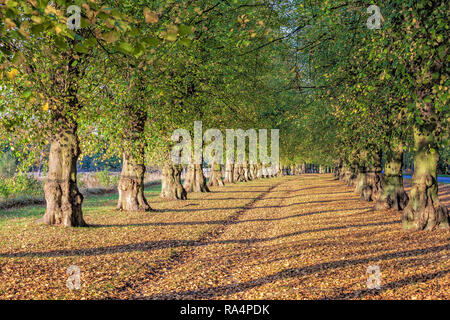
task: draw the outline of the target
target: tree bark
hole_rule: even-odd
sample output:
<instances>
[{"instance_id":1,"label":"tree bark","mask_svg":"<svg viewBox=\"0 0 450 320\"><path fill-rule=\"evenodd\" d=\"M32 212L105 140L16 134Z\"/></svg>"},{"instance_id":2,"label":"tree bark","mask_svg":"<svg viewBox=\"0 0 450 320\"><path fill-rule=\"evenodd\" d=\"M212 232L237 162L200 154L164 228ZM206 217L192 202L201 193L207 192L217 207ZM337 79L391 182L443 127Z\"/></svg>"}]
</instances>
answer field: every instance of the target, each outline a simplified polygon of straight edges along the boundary
<instances>
[{"instance_id":1,"label":"tree bark","mask_svg":"<svg viewBox=\"0 0 450 320\"><path fill-rule=\"evenodd\" d=\"M356 184L354 192L362 197L363 197L363 191L368 185L367 173L367 169L366 167L362 165L358 165L357 169L356 180Z\"/></svg>"},{"instance_id":2,"label":"tree bark","mask_svg":"<svg viewBox=\"0 0 450 320\"><path fill-rule=\"evenodd\" d=\"M149 211L151 209L144 195L144 178L146 169L143 163L143 156L144 150L143 148L134 151L139 154L134 154L128 151L123 153L123 161L121 175L118 185L118 191L119 197L117 206L117 210L132 211Z\"/></svg>"},{"instance_id":3,"label":"tree bark","mask_svg":"<svg viewBox=\"0 0 450 320\"><path fill-rule=\"evenodd\" d=\"M238 164L240 163L234 165L234 167L233 178L235 182L243 182L247 181L245 180L243 164Z\"/></svg>"},{"instance_id":4,"label":"tree bark","mask_svg":"<svg viewBox=\"0 0 450 320\"><path fill-rule=\"evenodd\" d=\"M201 164L192 164L192 163L188 165L188 169L187 169L185 181L183 185L187 193L188 192L210 192L210 191L206 183L206 179L203 173L202 166Z\"/></svg>"},{"instance_id":5,"label":"tree bark","mask_svg":"<svg viewBox=\"0 0 450 320\"><path fill-rule=\"evenodd\" d=\"M187 200L187 193L183 186L181 182L181 172L182 170L181 165L175 165L170 163L166 163L163 168L162 173L162 187L160 197L164 199L179 200Z\"/></svg>"},{"instance_id":6,"label":"tree bark","mask_svg":"<svg viewBox=\"0 0 450 320\"><path fill-rule=\"evenodd\" d=\"M257 166L257 179L261 179L263 176L262 167L261 163L258 163Z\"/></svg>"},{"instance_id":7,"label":"tree bark","mask_svg":"<svg viewBox=\"0 0 450 320\"><path fill-rule=\"evenodd\" d=\"M392 209L399 210L403 210L406 206L409 199L407 194L404 189L403 184L402 168L403 164L403 148L400 144L396 149L388 152L387 155L387 160L385 166L385 171L382 186L381 194L374 208L376 210Z\"/></svg>"},{"instance_id":8,"label":"tree bark","mask_svg":"<svg viewBox=\"0 0 450 320\"><path fill-rule=\"evenodd\" d=\"M371 165L366 177L367 185L362 191L362 195L365 200L370 202L371 201L377 201L381 194L382 188L382 181L383 179L381 163L381 152L374 153L373 165Z\"/></svg>"},{"instance_id":9,"label":"tree bark","mask_svg":"<svg viewBox=\"0 0 450 320\"><path fill-rule=\"evenodd\" d=\"M244 181L248 181L253 180L250 177L249 170L249 166L248 162L245 162L242 166L243 171Z\"/></svg>"},{"instance_id":10,"label":"tree bark","mask_svg":"<svg viewBox=\"0 0 450 320\"><path fill-rule=\"evenodd\" d=\"M283 172L281 167L279 165L278 167L277 165L276 170L275 176L277 177L281 177L283 176Z\"/></svg>"},{"instance_id":11,"label":"tree bark","mask_svg":"<svg viewBox=\"0 0 450 320\"><path fill-rule=\"evenodd\" d=\"M222 174L221 165L219 164L215 164L213 161L211 164L210 176L209 179L208 186L223 186L225 185L222 178Z\"/></svg>"},{"instance_id":12,"label":"tree bark","mask_svg":"<svg viewBox=\"0 0 450 320\"><path fill-rule=\"evenodd\" d=\"M356 165L352 165L354 166L346 166L344 173L343 180L343 181L347 183L347 186L352 187L356 187L358 183L357 178L358 180L358 166Z\"/></svg>"},{"instance_id":13,"label":"tree bark","mask_svg":"<svg viewBox=\"0 0 450 320\"><path fill-rule=\"evenodd\" d=\"M49 169L44 189L46 204L46 210L44 216L38 221L50 225L61 225L67 227L83 227L87 225L83 218L82 209L83 196L79 191L77 187L77 161L80 154L79 141L77 134L77 124L71 124L62 129L50 139Z\"/></svg>"},{"instance_id":14,"label":"tree bark","mask_svg":"<svg viewBox=\"0 0 450 320\"><path fill-rule=\"evenodd\" d=\"M439 158L437 147L432 134L425 134L415 128L414 137L416 152L414 163L414 173L412 179L412 185L409 202L403 213L403 226L405 229L424 230L431 230L438 227L449 228L449 216L447 208L440 204L438 196L437 169L437 165Z\"/></svg>"},{"instance_id":15,"label":"tree bark","mask_svg":"<svg viewBox=\"0 0 450 320\"><path fill-rule=\"evenodd\" d=\"M262 179L268 178L267 168L265 166L261 166L261 178L264 178Z\"/></svg>"},{"instance_id":16,"label":"tree bark","mask_svg":"<svg viewBox=\"0 0 450 320\"><path fill-rule=\"evenodd\" d=\"M234 164L229 162L225 164L225 175L224 182L227 183L234 183L234 177L233 173L234 171Z\"/></svg>"},{"instance_id":17,"label":"tree bark","mask_svg":"<svg viewBox=\"0 0 450 320\"><path fill-rule=\"evenodd\" d=\"M249 176L250 180L254 180L257 179L257 171L256 173L257 168L256 164L250 164L249 169Z\"/></svg>"}]
</instances>

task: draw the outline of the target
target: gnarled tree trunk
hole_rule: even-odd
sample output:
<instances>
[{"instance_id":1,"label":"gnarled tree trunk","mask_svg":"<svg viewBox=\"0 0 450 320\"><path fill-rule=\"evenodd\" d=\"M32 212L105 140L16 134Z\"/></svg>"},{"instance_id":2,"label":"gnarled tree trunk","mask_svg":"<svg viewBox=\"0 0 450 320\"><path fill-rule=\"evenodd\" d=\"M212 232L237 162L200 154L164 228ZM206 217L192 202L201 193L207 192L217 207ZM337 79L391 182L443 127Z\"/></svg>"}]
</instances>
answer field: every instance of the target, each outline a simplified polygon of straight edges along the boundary
<instances>
[{"instance_id":1,"label":"gnarled tree trunk","mask_svg":"<svg viewBox=\"0 0 450 320\"><path fill-rule=\"evenodd\" d=\"M210 176L209 179L208 186L224 186L224 183L222 177L222 169L220 164L215 164L213 161L211 164Z\"/></svg>"},{"instance_id":2,"label":"gnarled tree trunk","mask_svg":"<svg viewBox=\"0 0 450 320\"><path fill-rule=\"evenodd\" d=\"M390 209L391 208L398 210L403 210L406 206L408 202L408 196L404 189L403 184L402 168L403 164L403 152L402 145L399 145L395 150L388 152L385 167L385 171L383 179L381 194L374 208L376 210Z\"/></svg>"},{"instance_id":3,"label":"gnarled tree trunk","mask_svg":"<svg viewBox=\"0 0 450 320\"><path fill-rule=\"evenodd\" d=\"M366 167L362 165L358 165L357 169L356 180L356 184L354 192L362 197L363 197L363 191L369 184L368 185L367 173L367 169Z\"/></svg>"},{"instance_id":4,"label":"gnarled tree trunk","mask_svg":"<svg viewBox=\"0 0 450 320\"><path fill-rule=\"evenodd\" d=\"M188 168L186 172L186 177L184 183L184 187L187 192L210 192L210 191L206 183L206 179L203 173L202 166L201 164L192 164L192 163L188 165Z\"/></svg>"},{"instance_id":5,"label":"gnarled tree trunk","mask_svg":"<svg viewBox=\"0 0 450 320\"><path fill-rule=\"evenodd\" d=\"M403 213L403 226L405 229L424 230L430 230L438 227L449 228L449 217L447 208L440 204L438 196L437 169L437 165L439 157L434 139L431 134L424 134L416 129L414 135L416 153L414 161L414 173L412 179L412 185L409 202Z\"/></svg>"},{"instance_id":6,"label":"gnarled tree trunk","mask_svg":"<svg viewBox=\"0 0 450 320\"><path fill-rule=\"evenodd\" d=\"M118 185L118 191L119 197L117 207L118 210L131 211L147 211L151 209L144 195L144 178L146 169L143 163L143 155L144 151L141 147L140 149L135 150L136 154L127 151L123 153L123 160L121 176Z\"/></svg>"},{"instance_id":7,"label":"gnarled tree trunk","mask_svg":"<svg viewBox=\"0 0 450 320\"><path fill-rule=\"evenodd\" d=\"M233 178L235 182L243 182L247 181L245 180L243 164L239 163L237 164L235 164L234 167Z\"/></svg>"},{"instance_id":8,"label":"gnarled tree trunk","mask_svg":"<svg viewBox=\"0 0 450 320\"><path fill-rule=\"evenodd\" d=\"M263 176L262 167L261 163L258 163L257 166L257 179L261 179Z\"/></svg>"},{"instance_id":9,"label":"gnarled tree trunk","mask_svg":"<svg viewBox=\"0 0 450 320\"><path fill-rule=\"evenodd\" d=\"M276 166L276 171L275 176L277 177L281 177L283 176L283 172L280 166Z\"/></svg>"},{"instance_id":10,"label":"gnarled tree trunk","mask_svg":"<svg viewBox=\"0 0 450 320\"><path fill-rule=\"evenodd\" d=\"M347 183L347 186L352 187L357 187L358 181L358 174L359 174L357 165L352 165L354 166L346 167L346 171L344 172L344 176L343 180Z\"/></svg>"},{"instance_id":11,"label":"gnarled tree trunk","mask_svg":"<svg viewBox=\"0 0 450 320\"><path fill-rule=\"evenodd\" d=\"M257 174L256 170L257 170L256 164L252 163L251 163L249 167L249 176L250 180L254 180L257 179Z\"/></svg>"},{"instance_id":12,"label":"gnarled tree trunk","mask_svg":"<svg viewBox=\"0 0 450 320\"><path fill-rule=\"evenodd\" d=\"M166 163L163 168L162 173L162 186L161 190L160 197L164 199L183 200L187 200L187 193L183 186L181 182L181 172L182 170L181 165L175 165L170 163Z\"/></svg>"},{"instance_id":13,"label":"gnarled tree trunk","mask_svg":"<svg viewBox=\"0 0 450 320\"><path fill-rule=\"evenodd\" d=\"M225 173L224 182L227 183L234 183L234 174L233 176L234 168L234 164L230 162L227 162L225 166Z\"/></svg>"},{"instance_id":14,"label":"gnarled tree trunk","mask_svg":"<svg viewBox=\"0 0 450 320\"><path fill-rule=\"evenodd\" d=\"M251 180L249 172L249 166L248 162L245 162L242 166L244 179L245 181L249 181Z\"/></svg>"},{"instance_id":15,"label":"gnarled tree trunk","mask_svg":"<svg viewBox=\"0 0 450 320\"><path fill-rule=\"evenodd\" d=\"M367 201L377 201L381 194L382 186L382 181L383 175L382 177L381 156L381 152L377 152L374 156L373 161L373 165L371 165L369 170L367 173L367 186L362 190L362 194L363 198Z\"/></svg>"},{"instance_id":16,"label":"gnarled tree trunk","mask_svg":"<svg viewBox=\"0 0 450 320\"><path fill-rule=\"evenodd\" d=\"M44 216L38 221L50 225L62 225L66 227L82 227L87 225L83 218L82 209L83 196L79 191L77 187L77 161L80 154L79 141L77 134L77 125L72 123L61 130L50 139L49 169L44 188L45 197L47 206Z\"/></svg>"}]
</instances>

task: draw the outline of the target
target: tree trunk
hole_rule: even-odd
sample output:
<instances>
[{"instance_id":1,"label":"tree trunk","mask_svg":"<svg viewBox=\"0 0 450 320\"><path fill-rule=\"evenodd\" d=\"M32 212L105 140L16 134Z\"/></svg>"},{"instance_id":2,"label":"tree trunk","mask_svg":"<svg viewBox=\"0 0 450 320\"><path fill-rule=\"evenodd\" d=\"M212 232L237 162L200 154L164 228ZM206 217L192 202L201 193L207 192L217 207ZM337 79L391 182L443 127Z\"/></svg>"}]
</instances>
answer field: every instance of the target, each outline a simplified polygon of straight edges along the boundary
<instances>
[{"instance_id":1,"label":"tree trunk","mask_svg":"<svg viewBox=\"0 0 450 320\"><path fill-rule=\"evenodd\" d=\"M381 194L375 206L374 210L383 210L392 208L396 210L403 210L406 206L408 202L408 196L404 189L403 184L402 168L403 164L403 152L402 145L399 145L395 150L388 152L383 181Z\"/></svg>"},{"instance_id":2,"label":"tree trunk","mask_svg":"<svg viewBox=\"0 0 450 320\"><path fill-rule=\"evenodd\" d=\"M249 173L249 166L248 162L245 162L242 167L243 169L244 182L245 181L250 181L251 179Z\"/></svg>"},{"instance_id":3,"label":"tree trunk","mask_svg":"<svg viewBox=\"0 0 450 320\"><path fill-rule=\"evenodd\" d=\"M268 178L267 168L265 166L261 166L261 176L263 179Z\"/></svg>"},{"instance_id":4,"label":"tree trunk","mask_svg":"<svg viewBox=\"0 0 450 320\"><path fill-rule=\"evenodd\" d=\"M367 174L367 186L362 190L362 194L363 198L367 201L377 201L381 194L382 188L382 179L383 181L381 162L381 152L377 152L374 156L374 162Z\"/></svg>"},{"instance_id":5,"label":"tree trunk","mask_svg":"<svg viewBox=\"0 0 450 320\"><path fill-rule=\"evenodd\" d=\"M235 182L243 182L247 181L245 180L243 164L238 164L240 163L236 164L235 163L234 169L233 178Z\"/></svg>"},{"instance_id":6,"label":"tree trunk","mask_svg":"<svg viewBox=\"0 0 450 320\"><path fill-rule=\"evenodd\" d=\"M144 178L146 169L143 163L143 157L144 149L139 149L135 151L140 154L134 154L130 152L124 152L121 176L118 185L118 189L119 197L117 207L118 210L131 211L147 211L151 209L144 195Z\"/></svg>"},{"instance_id":7,"label":"tree trunk","mask_svg":"<svg viewBox=\"0 0 450 320\"><path fill-rule=\"evenodd\" d=\"M344 163L341 163L343 164L339 167L338 168L338 174L337 179L340 180L344 181L345 183L346 171L348 170L348 166Z\"/></svg>"},{"instance_id":8,"label":"tree trunk","mask_svg":"<svg viewBox=\"0 0 450 320\"><path fill-rule=\"evenodd\" d=\"M256 164L250 164L249 169L249 176L250 180L253 180L257 179Z\"/></svg>"},{"instance_id":9,"label":"tree trunk","mask_svg":"<svg viewBox=\"0 0 450 320\"><path fill-rule=\"evenodd\" d=\"M209 179L208 186L224 186L224 183L222 179L222 175L221 166L220 164L215 164L213 161L211 164L210 176Z\"/></svg>"},{"instance_id":10,"label":"tree trunk","mask_svg":"<svg viewBox=\"0 0 450 320\"><path fill-rule=\"evenodd\" d=\"M162 173L162 187L160 197L164 199L181 200L187 200L187 193L183 186L181 182L181 172L182 170L181 165L177 165L166 163L163 168Z\"/></svg>"},{"instance_id":11,"label":"tree trunk","mask_svg":"<svg viewBox=\"0 0 450 320\"><path fill-rule=\"evenodd\" d=\"M440 204L438 196L437 169L437 165L439 158L436 144L431 134L427 135L420 132L416 129L414 133L414 137L416 153L414 161L414 173L412 179L412 185L409 202L404 210L403 217L403 226L405 229L424 230L430 230L438 227L449 228L449 220L448 211L446 207Z\"/></svg>"},{"instance_id":12,"label":"tree trunk","mask_svg":"<svg viewBox=\"0 0 450 320\"><path fill-rule=\"evenodd\" d=\"M283 172L281 167L277 166L276 169L276 177L281 177L283 176Z\"/></svg>"},{"instance_id":13,"label":"tree trunk","mask_svg":"<svg viewBox=\"0 0 450 320\"><path fill-rule=\"evenodd\" d=\"M353 166L346 167L344 172L343 181L347 183L347 186L352 187L356 187L358 183L358 167L357 165L353 165Z\"/></svg>"},{"instance_id":14,"label":"tree trunk","mask_svg":"<svg viewBox=\"0 0 450 320\"><path fill-rule=\"evenodd\" d=\"M183 186L184 186L186 192L210 192L210 191L206 183L206 181L205 177L203 173L202 166L201 164L189 164L188 167L186 174L186 178Z\"/></svg>"},{"instance_id":15,"label":"tree trunk","mask_svg":"<svg viewBox=\"0 0 450 320\"><path fill-rule=\"evenodd\" d=\"M262 167L261 163L258 163L257 166L257 174L256 172L257 179L261 179L262 177Z\"/></svg>"},{"instance_id":16,"label":"tree trunk","mask_svg":"<svg viewBox=\"0 0 450 320\"><path fill-rule=\"evenodd\" d=\"M228 162L225 166L225 175L224 182L227 183L234 183L234 178L233 174L234 170L234 166L233 163Z\"/></svg>"},{"instance_id":17,"label":"tree trunk","mask_svg":"<svg viewBox=\"0 0 450 320\"><path fill-rule=\"evenodd\" d=\"M79 141L77 134L77 126L75 124L69 126L52 137L50 142L49 169L44 189L45 197L47 206L44 216L38 221L50 225L62 225L66 227L80 227L87 226L83 218L82 209L83 196L79 191L77 187L77 161L80 154Z\"/></svg>"},{"instance_id":18,"label":"tree trunk","mask_svg":"<svg viewBox=\"0 0 450 320\"><path fill-rule=\"evenodd\" d=\"M358 165L357 169L356 180L356 184L354 192L362 197L363 197L363 191L368 185L367 172L367 168L364 166L362 166Z\"/></svg>"}]
</instances>

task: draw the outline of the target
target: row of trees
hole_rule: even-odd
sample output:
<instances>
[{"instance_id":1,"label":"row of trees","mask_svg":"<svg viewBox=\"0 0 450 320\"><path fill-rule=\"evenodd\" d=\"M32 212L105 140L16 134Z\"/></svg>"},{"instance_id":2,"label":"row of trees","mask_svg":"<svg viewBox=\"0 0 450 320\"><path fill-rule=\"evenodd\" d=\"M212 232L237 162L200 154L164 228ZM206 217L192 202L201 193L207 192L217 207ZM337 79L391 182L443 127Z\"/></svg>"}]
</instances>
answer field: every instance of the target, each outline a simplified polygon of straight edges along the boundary
<instances>
[{"instance_id":1,"label":"row of trees","mask_svg":"<svg viewBox=\"0 0 450 320\"><path fill-rule=\"evenodd\" d=\"M303 101L300 114L293 114L298 120L298 130L290 132L302 138L291 140L298 143L295 154L301 159L331 165L334 161L337 175L351 185L365 199L376 203L375 209L392 208L403 211L403 228L418 230L449 226L448 209L440 203L438 195L437 168L439 156L448 154L449 102L448 46L449 38L449 1L403 1L391 0L375 3L381 7L381 29L369 29L366 25L370 14L365 13L372 1L293 1L290 11L297 10L293 22L296 26L298 16L308 22L293 41L292 63L297 74L292 83L293 90L300 90ZM404 191L402 176L402 159L405 152L414 154L414 173L412 179L412 188L408 196ZM385 164L382 175L382 159Z\"/></svg>"},{"instance_id":2,"label":"row of trees","mask_svg":"<svg viewBox=\"0 0 450 320\"><path fill-rule=\"evenodd\" d=\"M86 155L93 155L104 149L103 158L122 157L122 171L119 183L119 210L149 210L150 206L144 196L145 164L151 163L163 168L162 197L185 199L187 191L208 191L200 165L189 165L184 188L180 179L181 167L170 162L170 151L173 145L171 134L177 128L191 129L195 120L201 120L205 126L221 129L237 127L241 128L262 127L270 129L277 124L266 120L265 113L276 100L276 89L270 81L269 73L276 68L273 51L260 49L281 35L279 26L282 21L274 4L267 1L139 1L8 1L0 2L0 22L1 107L0 133L3 142L20 159L24 170L37 162L45 152L48 157L48 171L44 188L47 207L41 222L67 226L85 226L82 210L83 197L77 186L77 163ZM81 10L80 28L70 28L73 22L66 11L70 5L77 5Z\"/></svg>"},{"instance_id":3,"label":"row of trees","mask_svg":"<svg viewBox=\"0 0 450 320\"><path fill-rule=\"evenodd\" d=\"M188 191L208 191L200 164L189 164L184 188L180 182L181 167L170 162L171 134L175 129L184 128L192 132L194 121L202 121L205 128L263 128L280 130L280 159L285 172L308 172L303 164L316 163L320 167L311 171L326 171L331 167L366 199L377 203L376 208L403 209L405 228L428 229L448 226L448 211L439 201L436 169L440 154L448 154L448 3L442 0L410 2L391 0L378 3L381 9L381 29L367 29L367 9L373 1L348 0L236 1L185 0L155 1L81 1L0 1L0 79L2 90L0 137L21 159L24 167L30 167L47 149L49 170L45 187L47 209L43 219L44 223L71 226L85 226L81 210L83 198L76 185L77 162L85 155L93 155L104 149L104 158L122 157L122 173L119 185L119 208L126 210L146 210L150 208L143 194L143 180L146 163L163 167L163 197L185 199ZM414 154L413 186L409 196L404 193L401 168L404 151ZM81 29L67 29L67 7L73 3L82 8ZM226 163L224 180L230 182L237 169L238 177L256 173L255 168ZM221 184L217 164L212 164L212 183Z\"/></svg>"}]
</instances>

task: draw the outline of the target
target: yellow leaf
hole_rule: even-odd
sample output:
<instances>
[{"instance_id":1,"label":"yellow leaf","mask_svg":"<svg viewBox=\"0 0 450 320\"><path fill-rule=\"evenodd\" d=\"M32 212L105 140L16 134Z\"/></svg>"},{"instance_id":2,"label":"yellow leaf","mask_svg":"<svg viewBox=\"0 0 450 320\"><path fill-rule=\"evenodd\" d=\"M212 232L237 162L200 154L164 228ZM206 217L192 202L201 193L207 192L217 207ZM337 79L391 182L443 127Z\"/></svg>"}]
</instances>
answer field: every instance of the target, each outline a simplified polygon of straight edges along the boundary
<instances>
[{"instance_id":1,"label":"yellow leaf","mask_svg":"<svg viewBox=\"0 0 450 320\"><path fill-rule=\"evenodd\" d=\"M49 109L49 105L50 104L46 103L42 106L43 111L48 111Z\"/></svg>"},{"instance_id":2,"label":"yellow leaf","mask_svg":"<svg viewBox=\"0 0 450 320\"><path fill-rule=\"evenodd\" d=\"M143 13L145 18L145 22L148 23L157 23L159 20L159 18L157 14L151 11L147 8L144 8Z\"/></svg>"},{"instance_id":3,"label":"yellow leaf","mask_svg":"<svg viewBox=\"0 0 450 320\"><path fill-rule=\"evenodd\" d=\"M13 68L12 70L11 68L11 71L7 73L7 77L11 80L12 80L16 77L19 72L17 69Z\"/></svg>"},{"instance_id":4,"label":"yellow leaf","mask_svg":"<svg viewBox=\"0 0 450 320\"><path fill-rule=\"evenodd\" d=\"M16 28L16 24L11 19L7 18L6 17L5 22L6 27L8 30Z\"/></svg>"},{"instance_id":5,"label":"yellow leaf","mask_svg":"<svg viewBox=\"0 0 450 320\"><path fill-rule=\"evenodd\" d=\"M55 28L56 35L57 34L59 34L62 30L61 26L60 25L56 25Z\"/></svg>"},{"instance_id":6,"label":"yellow leaf","mask_svg":"<svg viewBox=\"0 0 450 320\"><path fill-rule=\"evenodd\" d=\"M30 35L29 34L29 23L28 21L24 21L20 26L19 33L24 36L24 37L28 39Z\"/></svg>"}]
</instances>

